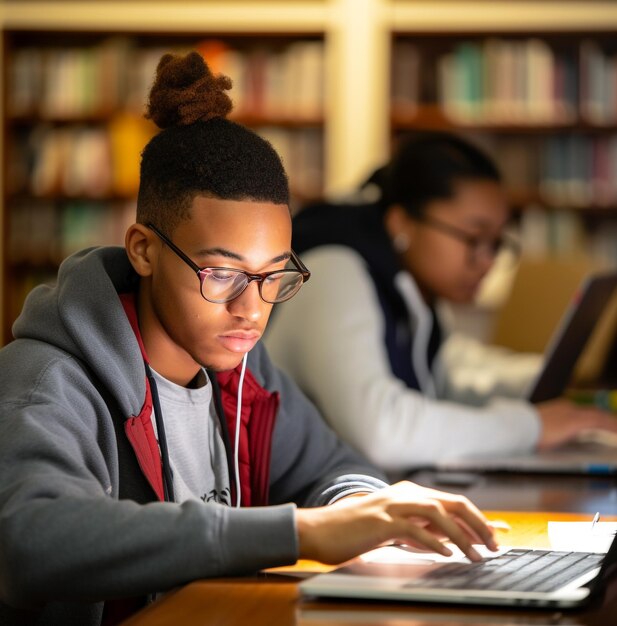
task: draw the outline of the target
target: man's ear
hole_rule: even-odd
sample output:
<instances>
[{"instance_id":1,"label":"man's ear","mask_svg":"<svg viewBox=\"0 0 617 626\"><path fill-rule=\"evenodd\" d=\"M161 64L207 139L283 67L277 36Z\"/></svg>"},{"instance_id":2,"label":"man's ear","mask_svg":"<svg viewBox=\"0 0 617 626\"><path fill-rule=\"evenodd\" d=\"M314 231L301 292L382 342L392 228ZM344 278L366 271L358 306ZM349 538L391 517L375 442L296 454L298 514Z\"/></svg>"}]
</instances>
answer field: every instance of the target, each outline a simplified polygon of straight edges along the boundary
<instances>
[{"instance_id":1,"label":"man's ear","mask_svg":"<svg viewBox=\"0 0 617 626\"><path fill-rule=\"evenodd\" d=\"M158 254L158 240L155 235L149 228L142 224L135 223L128 228L125 237L125 247L130 261L137 274L143 277L150 276L153 271L153 261L155 264Z\"/></svg>"}]
</instances>

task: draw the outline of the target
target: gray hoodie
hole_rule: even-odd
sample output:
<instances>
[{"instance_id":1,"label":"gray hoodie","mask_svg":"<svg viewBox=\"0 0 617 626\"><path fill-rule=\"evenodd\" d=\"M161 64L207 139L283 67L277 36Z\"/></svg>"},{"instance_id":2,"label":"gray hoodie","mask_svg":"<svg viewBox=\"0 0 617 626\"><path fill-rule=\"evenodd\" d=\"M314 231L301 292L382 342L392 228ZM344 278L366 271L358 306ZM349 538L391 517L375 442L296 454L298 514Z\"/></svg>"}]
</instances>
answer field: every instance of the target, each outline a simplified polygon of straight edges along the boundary
<instances>
[{"instance_id":1,"label":"gray hoodie","mask_svg":"<svg viewBox=\"0 0 617 626\"><path fill-rule=\"evenodd\" d=\"M293 382L271 364L260 343L249 355L248 367L265 390L279 392L281 401L273 433L270 472L270 506L236 509L197 500L181 503L157 502L148 489L132 451L124 439L123 420L140 412L146 395L144 365L140 350L117 294L136 289L137 280L123 248L96 248L73 255L61 265L56 286L40 286L31 293L14 328L15 340L0 352L0 624L93 625L100 624L104 601L165 591L199 578L236 575L294 562L298 556L294 506L321 506L348 492L377 490L385 485L379 473L337 439Z\"/></svg>"}]
</instances>

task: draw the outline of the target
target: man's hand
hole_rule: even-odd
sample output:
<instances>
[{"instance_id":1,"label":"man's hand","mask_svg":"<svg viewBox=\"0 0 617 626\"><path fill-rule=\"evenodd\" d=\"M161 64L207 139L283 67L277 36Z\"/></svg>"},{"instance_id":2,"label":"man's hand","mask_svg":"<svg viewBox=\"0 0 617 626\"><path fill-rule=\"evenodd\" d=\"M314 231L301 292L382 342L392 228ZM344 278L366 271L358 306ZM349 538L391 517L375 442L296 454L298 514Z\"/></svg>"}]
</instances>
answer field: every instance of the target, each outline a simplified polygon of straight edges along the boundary
<instances>
[{"instance_id":1,"label":"man's hand","mask_svg":"<svg viewBox=\"0 0 617 626\"><path fill-rule=\"evenodd\" d=\"M408 481L404 481L365 496L345 499L331 506L309 509L297 509L297 524L300 547L300 557L331 564L337 564L383 544L395 542L403 543L437 552L443 555L450 555L451 551L442 543L442 539L448 539L458 546L469 559L476 560L481 558L471 543L483 543L493 550L498 549L492 528L479 510L465 497L422 487Z\"/></svg>"},{"instance_id":2,"label":"man's hand","mask_svg":"<svg viewBox=\"0 0 617 626\"><path fill-rule=\"evenodd\" d=\"M538 450L547 450L572 441L585 430L606 430L617 434L617 418L612 414L596 407L583 406L577 405L567 399L557 399L538 404L537 408L542 424L542 430L538 444Z\"/></svg>"}]
</instances>

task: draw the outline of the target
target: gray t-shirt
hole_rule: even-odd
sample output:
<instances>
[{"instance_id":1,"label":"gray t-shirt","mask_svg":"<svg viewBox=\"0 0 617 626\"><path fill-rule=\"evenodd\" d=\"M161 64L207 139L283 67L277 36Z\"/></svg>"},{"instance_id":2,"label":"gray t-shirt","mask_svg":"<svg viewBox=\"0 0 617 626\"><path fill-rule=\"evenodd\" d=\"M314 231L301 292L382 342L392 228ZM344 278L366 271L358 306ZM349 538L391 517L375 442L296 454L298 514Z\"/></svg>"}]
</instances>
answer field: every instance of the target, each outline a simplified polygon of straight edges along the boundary
<instances>
[{"instance_id":1,"label":"gray t-shirt","mask_svg":"<svg viewBox=\"0 0 617 626\"><path fill-rule=\"evenodd\" d=\"M203 368L196 379L195 388L187 388L169 381L153 370L153 374L157 385L166 438L173 481L174 499L179 503L189 499L199 499L205 502L215 501L222 504L231 505L230 483L225 449L221 433L221 428L212 397L212 386ZM153 413L152 421L158 440L158 435L155 418Z\"/></svg>"}]
</instances>

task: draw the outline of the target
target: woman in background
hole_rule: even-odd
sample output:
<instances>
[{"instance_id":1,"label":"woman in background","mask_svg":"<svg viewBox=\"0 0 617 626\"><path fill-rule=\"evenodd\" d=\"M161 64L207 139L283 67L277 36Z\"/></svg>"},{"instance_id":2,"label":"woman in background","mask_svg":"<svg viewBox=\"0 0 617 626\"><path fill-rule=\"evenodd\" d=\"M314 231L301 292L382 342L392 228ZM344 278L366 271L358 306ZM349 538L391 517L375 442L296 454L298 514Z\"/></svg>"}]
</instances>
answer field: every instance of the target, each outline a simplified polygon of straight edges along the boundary
<instances>
[{"instance_id":1,"label":"woman in background","mask_svg":"<svg viewBox=\"0 0 617 626\"><path fill-rule=\"evenodd\" d=\"M509 454L557 446L576 437L582 429L597 428L617 429L617 420L595 408L580 408L562 399L534 406L522 399L541 363L539 355L517 355L447 332L444 303L471 303L500 250L518 254L517 244L504 233L510 214L499 173L489 157L463 139L446 133L422 133L404 143L387 166L377 171L369 182L378 186L381 195L376 202L344 205L320 204L301 211L294 223L293 245L312 269L311 285L273 318L266 341L274 361L294 377L339 434L386 471L397 473L453 457L477 454Z\"/></svg>"}]
</instances>

